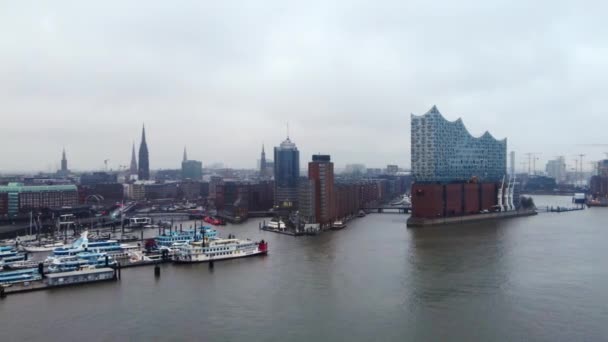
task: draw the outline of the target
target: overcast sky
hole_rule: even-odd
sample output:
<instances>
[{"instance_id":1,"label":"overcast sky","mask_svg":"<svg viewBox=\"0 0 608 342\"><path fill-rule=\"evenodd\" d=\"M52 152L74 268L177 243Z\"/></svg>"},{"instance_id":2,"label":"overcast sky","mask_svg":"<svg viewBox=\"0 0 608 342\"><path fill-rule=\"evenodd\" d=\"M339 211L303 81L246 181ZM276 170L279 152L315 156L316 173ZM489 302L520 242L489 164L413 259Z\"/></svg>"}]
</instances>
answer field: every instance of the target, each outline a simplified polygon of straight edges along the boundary
<instances>
[{"instance_id":1,"label":"overcast sky","mask_svg":"<svg viewBox=\"0 0 608 342\"><path fill-rule=\"evenodd\" d=\"M328 153L339 168L348 163L363 163L372 168L392 163L410 167L410 113L422 114L435 104L449 121L461 117L473 136L488 130L497 138L508 137L508 149L518 152L518 168L525 152L543 152L538 170L546 159L563 154L571 165L575 154L586 153L585 162L599 159L608 148L582 145L608 143L608 121L606 83L608 77L607 2L537 1L305 1L289 4L285 1L36 1L0 1L0 171L57 169L62 147L66 147L71 169L100 169L105 158L113 168L129 164L132 141L139 142L142 122L146 124L151 168L178 168L185 144L191 159L202 160L205 165L219 161L230 167L255 167L263 141L268 152L285 138L288 121L291 137L300 149L302 166L314 152Z\"/></svg>"}]
</instances>

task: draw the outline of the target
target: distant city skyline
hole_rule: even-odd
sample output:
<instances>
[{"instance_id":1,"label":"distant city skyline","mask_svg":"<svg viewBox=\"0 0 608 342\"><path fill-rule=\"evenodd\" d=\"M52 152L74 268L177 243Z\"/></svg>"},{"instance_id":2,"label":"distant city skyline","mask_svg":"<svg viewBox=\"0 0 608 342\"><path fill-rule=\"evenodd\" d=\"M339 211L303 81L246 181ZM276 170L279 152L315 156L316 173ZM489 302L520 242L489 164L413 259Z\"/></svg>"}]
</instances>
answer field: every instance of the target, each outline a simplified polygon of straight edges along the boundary
<instances>
[{"instance_id":1,"label":"distant city skyline","mask_svg":"<svg viewBox=\"0 0 608 342\"><path fill-rule=\"evenodd\" d=\"M542 152L536 169L560 154L573 166L575 155L585 153L584 170L592 169L588 161L603 159L608 146L583 146L587 144L608 144L603 132L608 123L603 83L608 73L604 56L607 45L602 17L604 2L589 6L552 5L549 1L481 4L467 1L449 2L442 6L420 1L371 3L311 1L304 6L273 1L257 4L241 4L237 11L232 3L181 2L179 7L167 2L151 2L142 17L140 2L89 1L83 2L38 4L34 10L28 2L6 3L0 13L0 31L9 32L0 44L0 97L4 130L0 138L0 174L15 171L57 171L62 147L67 148L70 170L102 170L106 159L112 169L130 165L130 148L142 121L147 125L151 169L179 168L183 145L189 146L190 157L207 165L218 162L234 168L255 168L261 142L270 148L283 141L286 122L290 122L291 136L306 159L318 152L330 154L337 168L357 162L376 168L390 163L409 168L409 115L438 105L451 121L461 116L474 136L489 130L499 139L508 138L508 151L517 151L516 169L521 171L525 153Z\"/></svg>"}]
</instances>

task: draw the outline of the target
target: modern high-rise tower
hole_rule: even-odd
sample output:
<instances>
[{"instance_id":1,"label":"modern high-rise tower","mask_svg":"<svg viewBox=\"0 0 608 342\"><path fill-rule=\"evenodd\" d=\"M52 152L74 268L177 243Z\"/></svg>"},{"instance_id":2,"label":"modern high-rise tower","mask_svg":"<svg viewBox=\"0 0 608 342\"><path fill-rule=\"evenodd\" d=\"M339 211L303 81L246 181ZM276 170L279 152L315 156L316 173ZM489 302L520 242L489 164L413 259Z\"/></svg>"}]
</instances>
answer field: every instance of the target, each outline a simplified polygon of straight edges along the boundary
<instances>
[{"instance_id":1,"label":"modern high-rise tower","mask_svg":"<svg viewBox=\"0 0 608 342\"><path fill-rule=\"evenodd\" d=\"M139 161L138 176L139 180L150 180L149 159L149 154L145 134L145 125L142 128L142 137L139 150Z\"/></svg>"},{"instance_id":2,"label":"modern high-rise tower","mask_svg":"<svg viewBox=\"0 0 608 342\"><path fill-rule=\"evenodd\" d=\"M299 152L295 144L288 137L279 146L274 148L274 165L275 187L275 206L281 208L290 210L297 209L299 173L300 172L299 163Z\"/></svg>"},{"instance_id":3,"label":"modern high-rise tower","mask_svg":"<svg viewBox=\"0 0 608 342\"><path fill-rule=\"evenodd\" d=\"M202 162L194 160L189 160L187 156L186 147L184 147L183 157L182 164L182 179L187 179L199 181L202 179Z\"/></svg>"},{"instance_id":4,"label":"modern high-rise tower","mask_svg":"<svg viewBox=\"0 0 608 342\"><path fill-rule=\"evenodd\" d=\"M314 215L317 223L324 224L330 224L335 218L335 204L334 181L334 167L329 155L313 155L312 160L308 165L308 174L309 180L313 181L314 187L314 202L315 206L314 211Z\"/></svg>"},{"instance_id":5,"label":"modern high-rise tower","mask_svg":"<svg viewBox=\"0 0 608 342\"><path fill-rule=\"evenodd\" d=\"M558 185L566 181L567 172L566 171L566 164L564 156L560 156L553 160L549 160L546 165L546 172L548 176L555 179Z\"/></svg>"}]
</instances>

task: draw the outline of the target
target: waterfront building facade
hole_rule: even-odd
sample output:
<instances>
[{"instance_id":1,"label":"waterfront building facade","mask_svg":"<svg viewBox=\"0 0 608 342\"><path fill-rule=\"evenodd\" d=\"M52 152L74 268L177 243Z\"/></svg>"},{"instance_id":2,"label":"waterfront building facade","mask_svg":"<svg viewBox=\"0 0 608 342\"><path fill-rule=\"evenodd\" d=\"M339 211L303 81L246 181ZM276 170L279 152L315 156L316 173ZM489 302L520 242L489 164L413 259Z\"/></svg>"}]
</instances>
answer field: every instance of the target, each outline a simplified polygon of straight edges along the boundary
<instances>
[{"instance_id":1,"label":"waterfront building facade","mask_svg":"<svg viewBox=\"0 0 608 342\"><path fill-rule=\"evenodd\" d=\"M275 194L275 206L282 209L293 210L297 209L298 193L298 187L300 167L299 160L299 152L295 144L288 137L279 146L274 148L274 165L275 187L274 196Z\"/></svg>"},{"instance_id":2,"label":"waterfront building facade","mask_svg":"<svg viewBox=\"0 0 608 342\"><path fill-rule=\"evenodd\" d=\"M10 183L5 186L0 186L0 215L6 215L13 216L26 211L55 208L60 208L66 206L76 206L79 202L78 188L74 185L57 185L35 186L28 186L21 183Z\"/></svg>"},{"instance_id":3,"label":"waterfront building facade","mask_svg":"<svg viewBox=\"0 0 608 342\"><path fill-rule=\"evenodd\" d=\"M249 184L235 180L225 180L223 187L224 204L223 213L225 217L229 218L229 221L240 222L248 218L249 210Z\"/></svg>"},{"instance_id":4,"label":"waterfront building facade","mask_svg":"<svg viewBox=\"0 0 608 342\"><path fill-rule=\"evenodd\" d=\"M302 224L311 223L316 223L315 210L316 206L315 199L315 181L306 177L301 177L298 187L298 212L300 221Z\"/></svg>"},{"instance_id":5,"label":"waterfront building facade","mask_svg":"<svg viewBox=\"0 0 608 342\"><path fill-rule=\"evenodd\" d=\"M334 173L334 166L329 155L313 155L312 160L308 165L308 178L314 182L315 206L315 213L316 223L325 224L331 223L335 218Z\"/></svg>"},{"instance_id":6,"label":"waterfront building facade","mask_svg":"<svg viewBox=\"0 0 608 342\"><path fill-rule=\"evenodd\" d=\"M208 201L209 205L219 211L224 209L224 182L222 177L217 176L212 176L209 183L209 188Z\"/></svg>"},{"instance_id":7,"label":"waterfront building facade","mask_svg":"<svg viewBox=\"0 0 608 342\"><path fill-rule=\"evenodd\" d=\"M468 181L474 178L482 182L500 182L506 173L506 151L507 143L506 139L500 140L495 139L487 131L479 138L473 137L466 129L461 119L451 122L445 119L434 105L426 114L419 116L411 114L411 160L413 177L415 182L445 182Z\"/></svg>"},{"instance_id":8,"label":"waterfront building facade","mask_svg":"<svg viewBox=\"0 0 608 342\"><path fill-rule=\"evenodd\" d=\"M249 211L267 211L273 207L274 199L274 182L268 180L264 180L249 185Z\"/></svg>"}]
</instances>

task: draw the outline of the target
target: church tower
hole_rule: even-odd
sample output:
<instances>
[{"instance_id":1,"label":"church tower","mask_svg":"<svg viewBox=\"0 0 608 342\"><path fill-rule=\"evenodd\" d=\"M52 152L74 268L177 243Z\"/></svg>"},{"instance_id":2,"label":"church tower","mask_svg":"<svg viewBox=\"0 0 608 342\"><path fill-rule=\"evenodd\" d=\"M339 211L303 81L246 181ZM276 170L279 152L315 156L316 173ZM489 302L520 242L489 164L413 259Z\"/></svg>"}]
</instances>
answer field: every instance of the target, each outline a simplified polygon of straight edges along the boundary
<instances>
[{"instance_id":1,"label":"church tower","mask_svg":"<svg viewBox=\"0 0 608 342\"><path fill-rule=\"evenodd\" d=\"M139 150L139 161L138 176L139 180L150 180L149 158L149 154L147 145L146 141L145 130L145 125L142 128L142 137Z\"/></svg>"}]
</instances>

